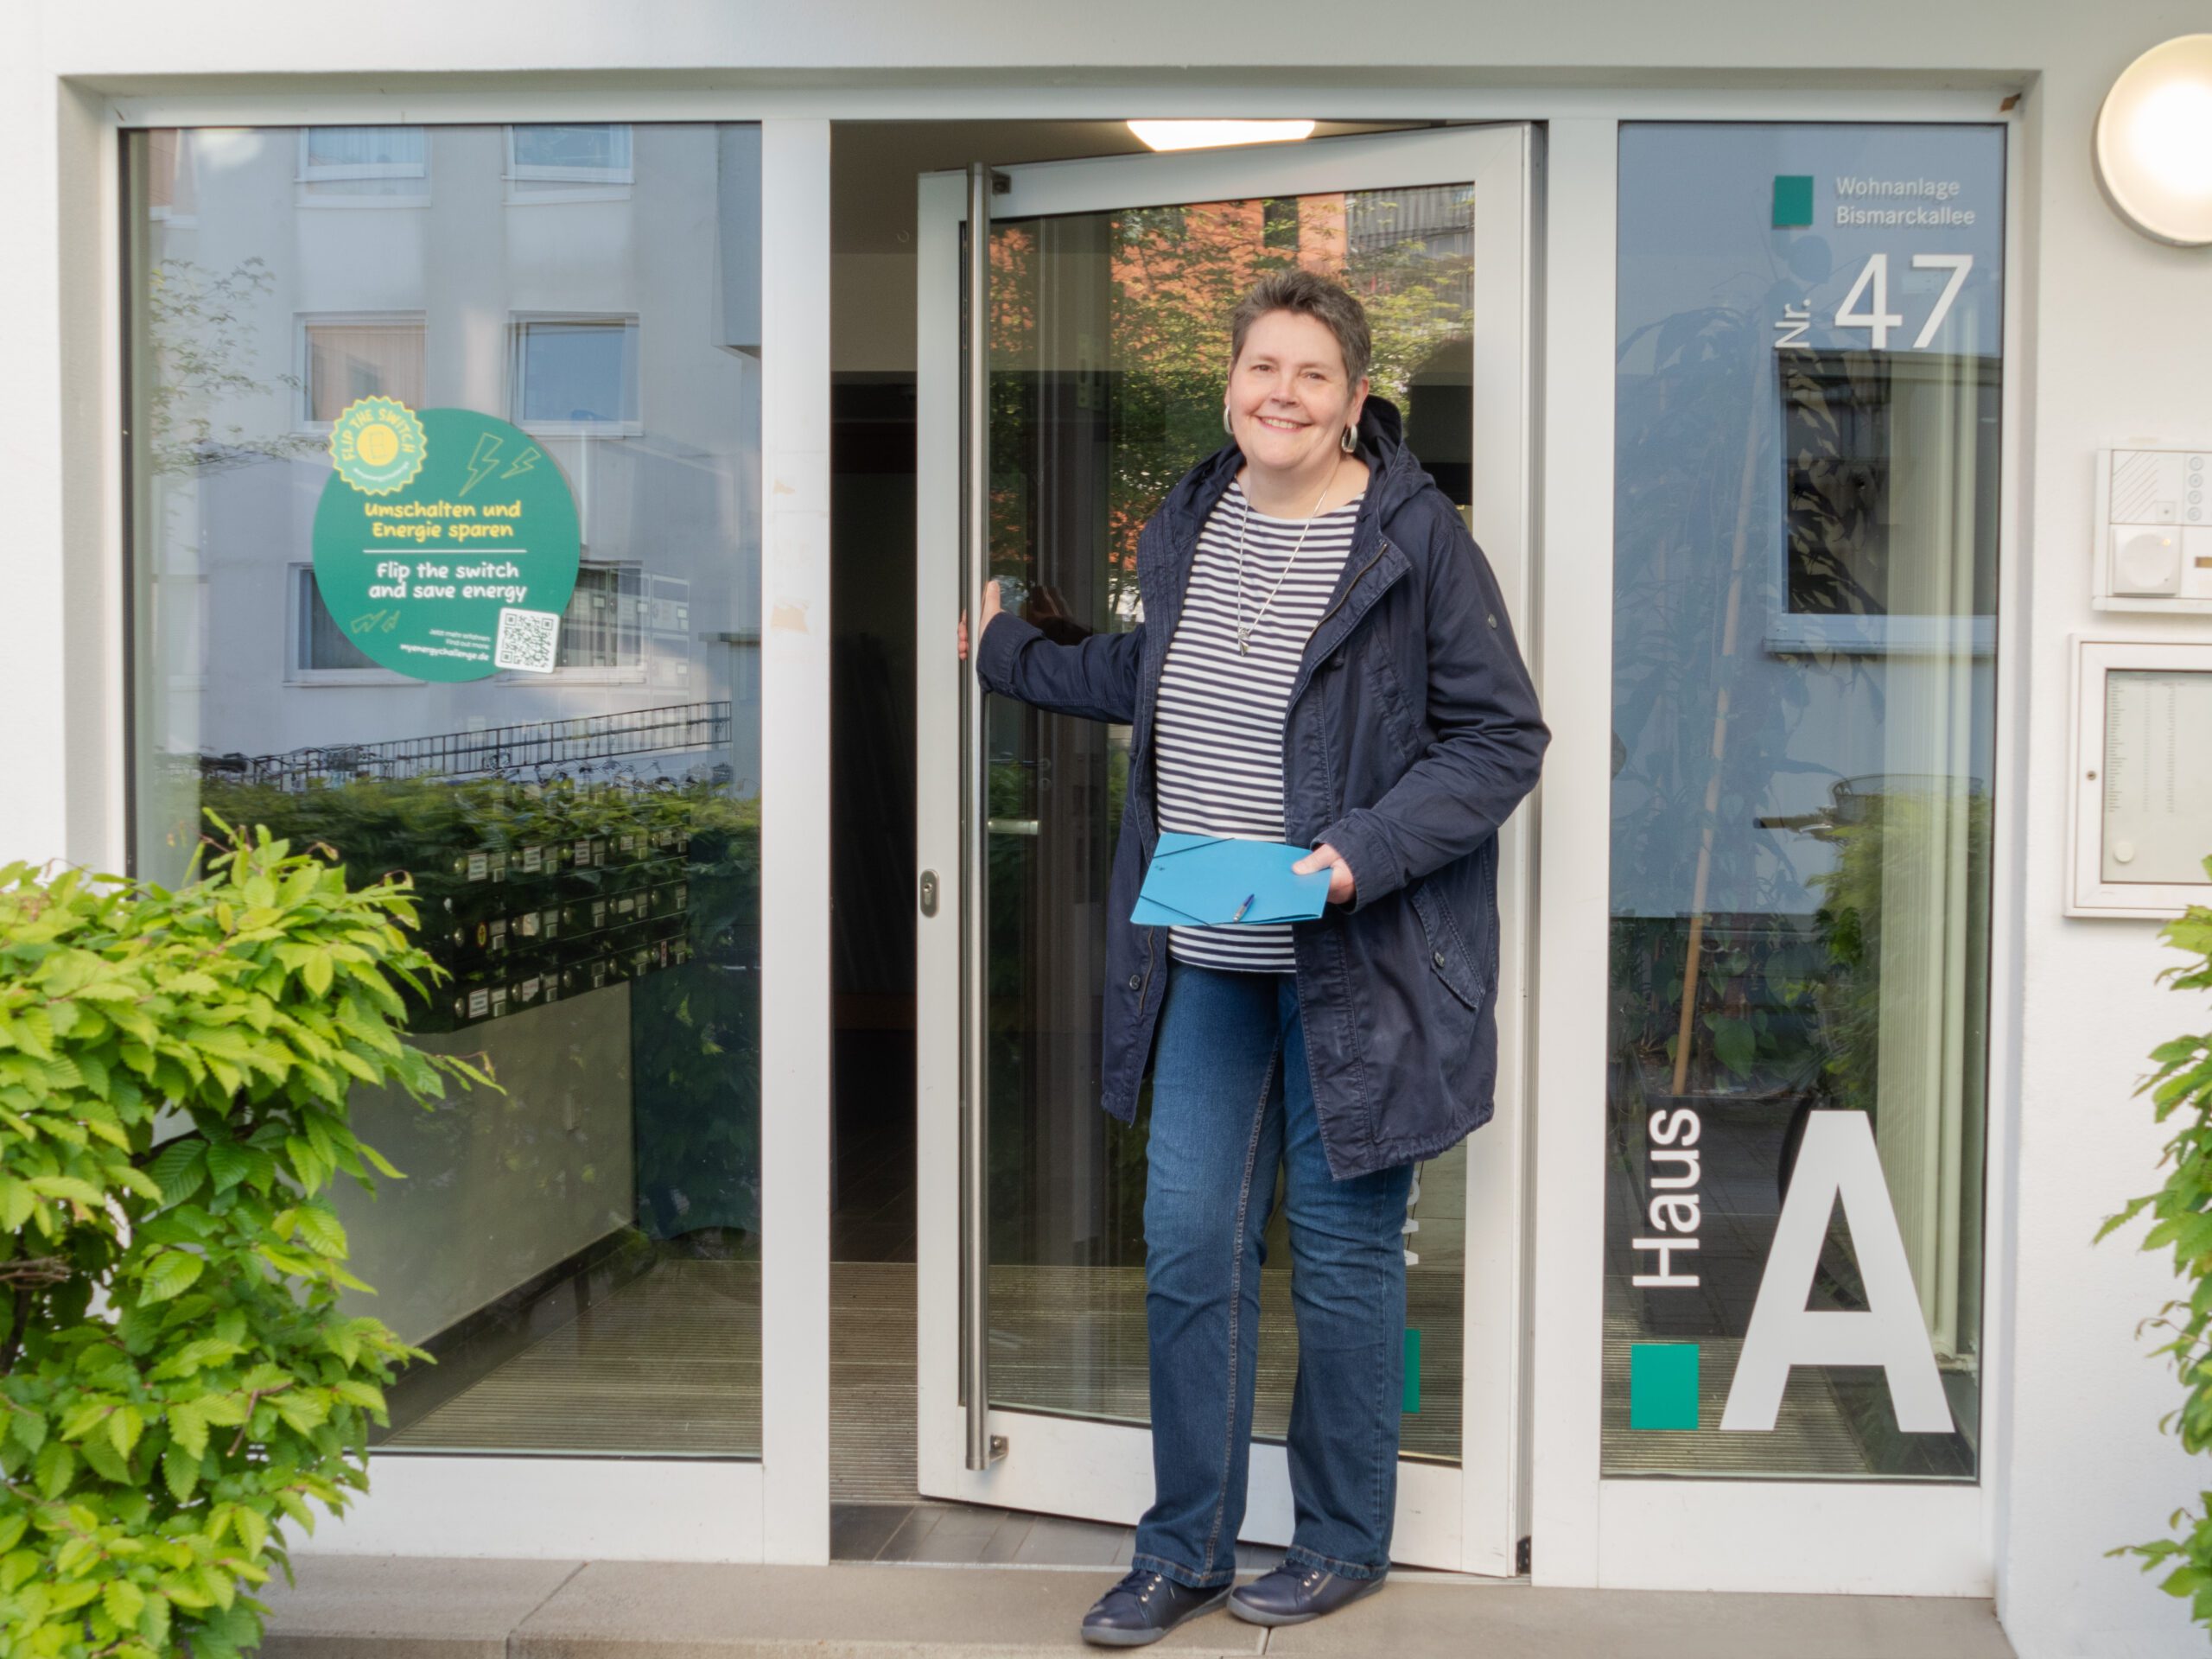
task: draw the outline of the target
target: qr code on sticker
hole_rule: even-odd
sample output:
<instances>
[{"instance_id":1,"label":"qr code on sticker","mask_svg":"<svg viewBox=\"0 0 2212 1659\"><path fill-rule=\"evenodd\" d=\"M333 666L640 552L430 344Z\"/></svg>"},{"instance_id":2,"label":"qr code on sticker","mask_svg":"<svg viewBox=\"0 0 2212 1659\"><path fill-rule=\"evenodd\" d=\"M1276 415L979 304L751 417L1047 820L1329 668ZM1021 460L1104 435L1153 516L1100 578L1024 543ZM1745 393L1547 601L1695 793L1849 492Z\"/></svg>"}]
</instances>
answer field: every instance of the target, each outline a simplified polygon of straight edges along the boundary
<instances>
[{"instance_id":1,"label":"qr code on sticker","mask_svg":"<svg viewBox=\"0 0 2212 1659\"><path fill-rule=\"evenodd\" d=\"M500 610L493 660L496 669L550 673L555 667L561 617L554 613L506 607Z\"/></svg>"}]
</instances>

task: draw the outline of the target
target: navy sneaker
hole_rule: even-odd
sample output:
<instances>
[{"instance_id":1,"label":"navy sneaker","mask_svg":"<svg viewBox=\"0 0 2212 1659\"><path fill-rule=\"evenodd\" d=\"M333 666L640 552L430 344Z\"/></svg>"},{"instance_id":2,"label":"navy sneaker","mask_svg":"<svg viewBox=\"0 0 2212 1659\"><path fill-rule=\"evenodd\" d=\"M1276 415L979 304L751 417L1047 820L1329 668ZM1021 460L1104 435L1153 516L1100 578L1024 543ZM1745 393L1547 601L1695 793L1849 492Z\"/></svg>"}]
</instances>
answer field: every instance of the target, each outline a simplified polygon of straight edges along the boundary
<instances>
[{"instance_id":1,"label":"navy sneaker","mask_svg":"<svg viewBox=\"0 0 2212 1659\"><path fill-rule=\"evenodd\" d=\"M1230 1599L1229 1610L1234 1616L1247 1622L1267 1626L1291 1625L1312 1621L1381 1589L1387 1575L1365 1580L1344 1577L1320 1567L1286 1562L1252 1582L1236 1588Z\"/></svg>"},{"instance_id":2,"label":"navy sneaker","mask_svg":"<svg viewBox=\"0 0 2212 1659\"><path fill-rule=\"evenodd\" d=\"M1095 1604L1082 1621L1081 1636L1091 1644L1120 1647L1145 1645L1156 1641L1188 1619L1220 1605L1229 1597L1229 1587L1193 1588L1179 1584L1157 1571L1140 1568L1132 1570Z\"/></svg>"}]
</instances>

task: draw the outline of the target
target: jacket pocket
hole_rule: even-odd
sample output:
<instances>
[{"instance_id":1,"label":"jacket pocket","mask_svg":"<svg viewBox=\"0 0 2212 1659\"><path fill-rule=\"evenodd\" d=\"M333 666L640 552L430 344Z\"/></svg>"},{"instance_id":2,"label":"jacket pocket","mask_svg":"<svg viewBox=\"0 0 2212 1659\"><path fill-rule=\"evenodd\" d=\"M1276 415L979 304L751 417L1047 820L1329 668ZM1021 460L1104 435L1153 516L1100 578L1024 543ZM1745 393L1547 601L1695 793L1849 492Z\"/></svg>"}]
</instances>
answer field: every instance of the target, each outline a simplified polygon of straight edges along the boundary
<instances>
[{"instance_id":1,"label":"jacket pocket","mask_svg":"<svg viewBox=\"0 0 2212 1659\"><path fill-rule=\"evenodd\" d=\"M1470 951L1459 926L1443 898L1426 878L1409 887L1410 899L1422 928L1431 969L1457 999L1471 1009L1479 1010L1489 982L1484 968Z\"/></svg>"}]
</instances>

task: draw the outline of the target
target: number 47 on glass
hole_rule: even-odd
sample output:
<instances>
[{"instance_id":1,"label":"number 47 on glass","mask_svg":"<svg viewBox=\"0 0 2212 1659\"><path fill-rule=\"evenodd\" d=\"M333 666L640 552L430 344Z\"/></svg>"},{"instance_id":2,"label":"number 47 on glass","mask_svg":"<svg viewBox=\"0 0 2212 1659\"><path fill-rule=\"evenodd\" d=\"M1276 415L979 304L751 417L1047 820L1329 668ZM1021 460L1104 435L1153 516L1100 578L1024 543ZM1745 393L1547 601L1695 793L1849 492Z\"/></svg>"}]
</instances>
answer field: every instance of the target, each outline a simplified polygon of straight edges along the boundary
<instances>
[{"instance_id":1,"label":"number 47 on glass","mask_svg":"<svg viewBox=\"0 0 2212 1659\"><path fill-rule=\"evenodd\" d=\"M1904 317L1888 309L1888 253L1872 254L1834 313L1832 321L1836 331L1859 327L1868 330L1872 350L1888 350L1890 330L1904 327ZM1926 349L1955 302L1975 260L1972 254L1921 253L1910 257L1914 270L1948 270L1949 276L1912 345L1914 350ZM1778 334L1775 348L1806 347L1805 335L1811 323L1810 307L1786 307L1783 319L1774 325ZM1864 299L1868 308L1857 309Z\"/></svg>"}]
</instances>

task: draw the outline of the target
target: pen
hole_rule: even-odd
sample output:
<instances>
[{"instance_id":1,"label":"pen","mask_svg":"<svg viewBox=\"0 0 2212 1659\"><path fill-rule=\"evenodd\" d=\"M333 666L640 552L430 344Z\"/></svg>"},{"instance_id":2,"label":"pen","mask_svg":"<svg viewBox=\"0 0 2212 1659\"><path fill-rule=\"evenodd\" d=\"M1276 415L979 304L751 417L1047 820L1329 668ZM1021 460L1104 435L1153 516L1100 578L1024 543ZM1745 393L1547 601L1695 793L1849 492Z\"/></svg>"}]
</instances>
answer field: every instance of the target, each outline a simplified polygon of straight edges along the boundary
<instances>
[{"instance_id":1,"label":"pen","mask_svg":"<svg viewBox=\"0 0 2212 1659\"><path fill-rule=\"evenodd\" d=\"M1232 924L1240 922L1247 911L1255 901L1256 894L1248 894L1246 898L1237 907L1230 919Z\"/></svg>"}]
</instances>

